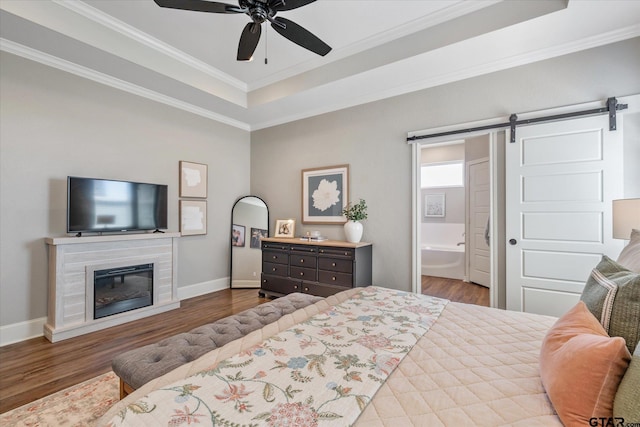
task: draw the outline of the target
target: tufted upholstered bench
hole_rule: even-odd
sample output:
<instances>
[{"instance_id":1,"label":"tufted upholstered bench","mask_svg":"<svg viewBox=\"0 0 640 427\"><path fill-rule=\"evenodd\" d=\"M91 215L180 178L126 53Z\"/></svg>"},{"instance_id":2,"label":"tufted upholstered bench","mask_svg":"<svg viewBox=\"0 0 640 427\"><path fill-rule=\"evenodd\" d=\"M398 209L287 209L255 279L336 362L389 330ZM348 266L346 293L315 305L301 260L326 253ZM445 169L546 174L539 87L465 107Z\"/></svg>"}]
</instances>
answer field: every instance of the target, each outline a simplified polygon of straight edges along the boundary
<instances>
[{"instance_id":1,"label":"tufted upholstered bench","mask_svg":"<svg viewBox=\"0 0 640 427\"><path fill-rule=\"evenodd\" d=\"M322 297L299 293L292 293L287 295L209 324L198 327L187 333L178 334L153 344L132 350L118 356L112 361L112 369L120 379L120 397L122 398L149 381L162 375L211 351L277 320L281 317L319 301Z\"/></svg>"}]
</instances>

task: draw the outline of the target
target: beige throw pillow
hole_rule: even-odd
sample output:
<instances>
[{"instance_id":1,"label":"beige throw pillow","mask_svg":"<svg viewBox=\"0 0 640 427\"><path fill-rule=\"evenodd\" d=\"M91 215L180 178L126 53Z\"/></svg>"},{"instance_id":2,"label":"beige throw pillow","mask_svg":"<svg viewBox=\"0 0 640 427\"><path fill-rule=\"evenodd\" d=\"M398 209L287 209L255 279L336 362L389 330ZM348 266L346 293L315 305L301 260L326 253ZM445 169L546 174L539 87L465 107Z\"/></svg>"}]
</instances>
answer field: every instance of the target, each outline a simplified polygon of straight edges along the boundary
<instances>
[{"instance_id":1,"label":"beige throw pillow","mask_svg":"<svg viewBox=\"0 0 640 427\"><path fill-rule=\"evenodd\" d=\"M617 260L617 262L626 268L637 273L640 273L640 230L634 229L630 236L630 241L625 247L620 254Z\"/></svg>"}]
</instances>

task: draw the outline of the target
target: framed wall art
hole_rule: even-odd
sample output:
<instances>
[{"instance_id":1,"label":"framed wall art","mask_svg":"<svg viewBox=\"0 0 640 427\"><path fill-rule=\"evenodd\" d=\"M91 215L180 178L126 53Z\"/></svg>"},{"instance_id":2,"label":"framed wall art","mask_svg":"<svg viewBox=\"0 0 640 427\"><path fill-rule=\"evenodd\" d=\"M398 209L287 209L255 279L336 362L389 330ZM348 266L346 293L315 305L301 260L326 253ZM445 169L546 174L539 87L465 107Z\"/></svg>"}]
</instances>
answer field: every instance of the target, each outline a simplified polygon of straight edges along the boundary
<instances>
[{"instance_id":1,"label":"framed wall art","mask_svg":"<svg viewBox=\"0 0 640 427\"><path fill-rule=\"evenodd\" d=\"M292 219L288 219L286 220L277 220L276 223L275 233L275 237L285 237L290 238L294 237L295 227L295 221Z\"/></svg>"},{"instance_id":2,"label":"framed wall art","mask_svg":"<svg viewBox=\"0 0 640 427\"><path fill-rule=\"evenodd\" d=\"M180 175L179 186L179 197L192 198L207 198L207 187L208 177L206 164L195 163L186 161L180 161L179 164Z\"/></svg>"},{"instance_id":3,"label":"framed wall art","mask_svg":"<svg viewBox=\"0 0 640 427\"><path fill-rule=\"evenodd\" d=\"M179 205L180 223L180 231L182 235L198 235L207 234L207 202L203 200L181 200Z\"/></svg>"},{"instance_id":4,"label":"framed wall art","mask_svg":"<svg viewBox=\"0 0 640 427\"><path fill-rule=\"evenodd\" d=\"M245 227L241 225L233 224L232 227L231 245L237 247L245 247Z\"/></svg>"},{"instance_id":5,"label":"framed wall art","mask_svg":"<svg viewBox=\"0 0 640 427\"><path fill-rule=\"evenodd\" d=\"M425 197L425 212L424 217L445 217L445 194L426 194Z\"/></svg>"},{"instance_id":6,"label":"framed wall art","mask_svg":"<svg viewBox=\"0 0 640 427\"><path fill-rule=\"evenodd\" d=\"M340 224L346 222L346 219L341 212L346 208L349 194L349 165L338 165L336 166L308 169L302 170L302 222L309 224Z\"/></svg>"}]
</instances>

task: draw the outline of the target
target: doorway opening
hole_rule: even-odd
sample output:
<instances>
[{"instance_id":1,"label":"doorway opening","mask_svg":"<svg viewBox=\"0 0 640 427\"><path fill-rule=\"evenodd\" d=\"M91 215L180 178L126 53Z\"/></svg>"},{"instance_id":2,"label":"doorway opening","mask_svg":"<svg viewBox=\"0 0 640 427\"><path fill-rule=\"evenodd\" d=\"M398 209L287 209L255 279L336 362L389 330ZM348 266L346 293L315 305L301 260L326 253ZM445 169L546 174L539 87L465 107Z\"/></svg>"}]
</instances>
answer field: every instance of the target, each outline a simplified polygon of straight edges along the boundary
<instances>
[{"instance_id":1,"label":"doorway opening","mask_svg":"<svg viewBox=\"0 0 640 427\"><path fill-rule=\"evenodd\" d=\"M415 291L458 301L483 305L498 306L497 298L492 297L492 259L490 245L491 238L492 184L492 145L496 139L494 134L486 133L463 139L421 143L415 147L416 192L415 196L417 253L416 260L418 265Z\"/></svg>"}]
</instances>

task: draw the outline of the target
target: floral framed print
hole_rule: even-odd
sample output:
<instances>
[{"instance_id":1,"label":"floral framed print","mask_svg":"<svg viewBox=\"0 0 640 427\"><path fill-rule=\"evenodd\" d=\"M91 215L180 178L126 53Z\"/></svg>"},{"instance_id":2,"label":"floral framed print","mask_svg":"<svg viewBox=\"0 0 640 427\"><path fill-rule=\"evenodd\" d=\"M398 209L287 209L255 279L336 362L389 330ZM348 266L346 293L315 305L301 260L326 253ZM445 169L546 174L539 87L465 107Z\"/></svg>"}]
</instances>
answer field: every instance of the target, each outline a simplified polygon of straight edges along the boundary
<instances>
[{"instance_id":1,"label":"floral framed print","mask_svg":"<svg viewBox=\"0 0 640 427\"><path fill-rule=\"evenodd\" d=\"M346 218L341 212L346 208L349 194L349 165L338 165L328 167L308 169L302 170L302 222L309 224L341 224L346 222Z\"/></svg>"},{"instance_id":2,"label":"floral framed print","mask_svg":"<svg viewBox=\"0 0 640 427\"><path fill-rule=\"evenodd\" d=\"M207 202L204 200L181 200L179 212L180 214L180 229L181 235L198 235L207 234Z\"/></svg>"},{"instance_id":3,"label":"floral framed print","mask_svg":"<svg viewBox=\"0 0 640 427\"><path fill-rule=\"evenodd\" d=\"M190 198L207 198L207 184L208 180L207 171L207 165L185 161L180 161L179 164L180 173L179 186L179 197Z\"/></svg>"},{"instance_id":4,"label":"floral framed print","mask_svg":"<svg viewBox=\"0 0 640 427\"><path fill-rule=\"evenodd\" d=\"M280 237L293 238L295 234L294 235L295 229L295 220L291 219L285 220L277 220L276 222L275 237Z\"/></svg>"},{"instance_id":5,"label":"floral framed print","mask_svg":"<svg viewBox=\"0 0 640 427\"><path fill-rule=\"evenodd\" d=\"M233 224L232 227L232 233L231 242L232 246L239 247L244 247L245 245L245 227L241 225Z\"/></svg>"},{"instance_id":6,"label":"floral framed print","mask_svg":"<svg viewBox=\"0 0 640 427\"><path fill-rule=\"evenodd\" d=\"M427 194L425 197L425 217L445 217L445 194Z\"/></svg>"}]
</instances>

